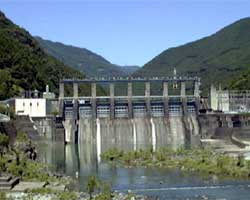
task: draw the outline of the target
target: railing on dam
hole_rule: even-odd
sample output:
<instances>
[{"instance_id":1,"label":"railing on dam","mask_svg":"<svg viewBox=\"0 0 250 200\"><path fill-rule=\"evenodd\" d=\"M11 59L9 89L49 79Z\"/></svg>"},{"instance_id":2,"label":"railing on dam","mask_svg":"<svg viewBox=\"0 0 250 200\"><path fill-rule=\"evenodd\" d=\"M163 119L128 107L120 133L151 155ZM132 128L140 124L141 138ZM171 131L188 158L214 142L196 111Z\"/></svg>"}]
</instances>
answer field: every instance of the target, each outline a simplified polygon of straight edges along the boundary
<instances>
[{"instance_id":1,"label":"railing on dam","mask_svg":"<svg viewBox=\"0 0 250 200\"><path fill-rule=\"evenodd\" d=\"M133 78L87 79L65 79L60 81L59 95L59 99L61 107L60 110L65 118L79 117L86 117L103 118L110 117L111 119L116 118L150 117L179 116L190 114L194 114L198 112L200 105L199 106L200 98L200 79L196 77L175 77ZM109 83L109 96L97 96L96 87L96 83ZM91 96L79 96L78 91L78 84L86 83L91 85ZM144 95L138 96L133 95L132 88L132 84L136 82L140 82L145 84ZM121 83L127 83L127 96L115 96L115 83ZM150 83L156 83L162 83L162 95L152 95ZM73 82L73 96L67 97L64 94L64 84L68 84ZM169 85L173 85L173 89L174 91L179 83L179 94L175 92L174 94L169 94ZM189 86L189 94L187 94L186 82ZM192 91L190 93L190 87Z\"/></svg>"}]
</instances>

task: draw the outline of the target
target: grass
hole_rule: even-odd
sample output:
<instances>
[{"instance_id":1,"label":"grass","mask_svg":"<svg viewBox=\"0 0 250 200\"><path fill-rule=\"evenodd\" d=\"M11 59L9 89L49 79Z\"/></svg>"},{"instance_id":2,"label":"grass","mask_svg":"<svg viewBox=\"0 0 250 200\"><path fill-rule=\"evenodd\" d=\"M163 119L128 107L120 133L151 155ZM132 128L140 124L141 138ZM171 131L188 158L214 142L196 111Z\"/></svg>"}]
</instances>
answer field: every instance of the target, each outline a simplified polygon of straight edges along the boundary
<instances>
[{"instance_id":1,"label":"grass","mask_svg":"<svg viewBox=\"0 0 250 200\"><path fill-rule=\"evenodd\" d=\"M64 191L60 191L54 190L47 188L36 188L38 189L27 190L24 192L28 194L27 198L33 199L34 196L39 195L43 195L43 196L47 195L51 195L55 198L52 199L65 200L77 200L77 194L74 192Z\"/></svg>"},{"instance_id":2,"label":"grass","mask_svg":"<svg viewBox=\"0 0 250 200\"><path fill-rule=\"evenodd\" d=\"M211 150L207 149L191 149L193 150L177 149L176 151L166 148L162 148L153 153L151 149L146 150L142 150L126 152L116 149L111 149L107 151L102 154L102 158L110 163L128 167L152 167L172 169L180 169L181 171L192 172L197 172L203 175L215 175L225 177L250 178L250 161L246 161L243 156L239 156L238 158L234 158L227 155L216 153Z\"/></svg>"}]
</instances>

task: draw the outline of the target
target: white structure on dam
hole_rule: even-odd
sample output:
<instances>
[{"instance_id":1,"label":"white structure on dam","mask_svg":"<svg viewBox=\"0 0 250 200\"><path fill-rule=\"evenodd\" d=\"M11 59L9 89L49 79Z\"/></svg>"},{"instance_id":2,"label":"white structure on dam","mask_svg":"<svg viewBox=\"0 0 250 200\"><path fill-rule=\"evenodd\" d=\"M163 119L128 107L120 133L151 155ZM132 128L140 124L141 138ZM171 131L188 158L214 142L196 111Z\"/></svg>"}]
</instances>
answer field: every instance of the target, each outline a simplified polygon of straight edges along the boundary
<instances>
[{"instance_id":1,"label":"white structure on dam","mask_svg":"<svg viewBox=\"0 0 250 200\"><path fill-rule=\"evenodd\" d=\"M212 85L210 89L210 105L213 110L216 110L221 111L227 113L235 113L250 112L250 90L222 90L219 86L219 89L218 89Z\"/></svg>"}]
</instances>

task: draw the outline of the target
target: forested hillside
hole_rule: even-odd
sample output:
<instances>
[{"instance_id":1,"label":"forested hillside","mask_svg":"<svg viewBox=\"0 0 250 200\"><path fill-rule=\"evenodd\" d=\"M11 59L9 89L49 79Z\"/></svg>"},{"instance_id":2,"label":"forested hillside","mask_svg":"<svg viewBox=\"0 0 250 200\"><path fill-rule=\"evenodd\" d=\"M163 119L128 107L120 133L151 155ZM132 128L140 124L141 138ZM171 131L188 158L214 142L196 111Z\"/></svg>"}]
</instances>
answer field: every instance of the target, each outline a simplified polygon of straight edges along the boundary
<instances>
[{"instance_id":1,"label":"forested hillside","mask_svg":"<svg viewBox=\"0 0 250 200\"><path fill-rule=\"evenodd\" d=\"M172 75L174 67L179 75L194 76L200 76L202 79L202 87L206 89L208 88L210 84L217 84L221 83L223 87L246 88L250 89L249 79L250 75L245 71L250 68L250 18L245 18L234 23L224 28L211 36L174 48L170 48L154 58L134 74L134 76L161 76L165 75L167 76ZM239 75L242 78L238 79ZM245 74L241 76L242 72ZM232 85L232 80L234 80Z\"/></svg>"},{"instance_id":2,"label":"forested hillside","mask_svg":"<svg viewBox=\"0 0 250 200\"><path fill-rule=\"evenodd\" d=\"M58 59L67 65L83 73L89 77L112 77L127 76L129 75L138 69L136 66L119 66L111 63L101 56L87 49L64 44L59 42L53 42L49 40L42 39L41 37L36 37L36 39L40 44L44 50L44 51Z\"/></svg>"},{"instance_id":3,"label":"forested hillside","mask_svg":"<svg viewBox=\"0 0 250 200\"><path fill-rule=\"evenodd\" d=\"M5 99L19 94L21 90L37 89L41 91L45 89L47 83L53 91L58 92L58 87L59 79L65 77L63 78L72 77L84 77L81 73L67 66L53 57L45 53L39 45L37 41L25 30L15 24L5 17L4 13L0 12L0 81L0 100Z\"/></svg>"}]
</instances>

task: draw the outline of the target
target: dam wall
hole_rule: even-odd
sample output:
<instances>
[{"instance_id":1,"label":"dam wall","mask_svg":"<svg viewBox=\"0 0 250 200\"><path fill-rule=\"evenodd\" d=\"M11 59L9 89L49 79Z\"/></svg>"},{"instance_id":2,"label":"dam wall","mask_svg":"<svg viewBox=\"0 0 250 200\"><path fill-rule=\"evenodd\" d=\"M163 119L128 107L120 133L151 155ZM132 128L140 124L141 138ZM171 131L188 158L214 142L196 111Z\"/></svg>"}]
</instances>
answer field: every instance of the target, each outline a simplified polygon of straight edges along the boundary
<instances>
[{"instance_id":1,"label":"dam wall","mask_svg":"<svg viewBox=\"0 0 250 200\"><path fill-rule=\"evenodd\" d=\"M168 118L163 117L153 118L139 118L127 119L121 118L112 120L105 118L92 119L80 118L78 122L78 145L88 145L92 144L96 147L95 151L100 154L103 152L115 147L127 151L143 149L147 149L153 147L153 151L161 147L167 147L176 149L180 147L195 145L199 145L199 140L193 139L194 138L199 138L199 123L196 116L172 116ZM68 131L72 128L67 124ZM67 136L68 139L73 137ZM66 132L67 135L70 132Z\"/></svg>"},{"instance_id":2,"label":"dam wall","mask_svg":"<svg viewBox=\"0 0 250 200\"><path fill-rule=\"evenodd\" d=\"M196 116L199 112L200 104L200 78L196 77L178 77L174 69L174 77L157 77L145 78L139 77L135 78L131 77L115 78L65 79L59 81L59 114L63 119L63 124L65 128L65 143L85 143L96 144L96 148L97 154L113 147L118 147L124 150L135 150L149 148L155 150L160 147L166 147L177 148L183 146L189 146L195 144L199 139L199 123ZM91 93L91 96L80 96L78 90L79 84L89 84ZM109 84L109 93L105 96L99 96L96 89L98 84ZM115 93L115 84L123 84L128 87L125 96L117 96ZM144 95L133 94L133 84L139 84L143 86L144 90ZM64 84L73 84L73 96L68 96L64 91ZM158 84L159 87L157 92L152 90L151 84Z\"/></svg>"},{"instance_id":3,"label":"dam wall","mask_svg":"<svg viewBox=\"0 0 250 200\"><path fill-rule=\"evenodd\" d=\"M215 114L211 115L194 115L161 117L147 118L140 117L130 119L122 118L117 118L112 120L107 118L91 119L92 118L87 119L85 118L79 119L79 125L78 144L85 143L97 144L97 121L99 121L100 146L101 152L113 147L116 147L125 150L138 150L152 147L155 149L162 147L169 147L175 149L179 147L190 147L199 146L201 138L206 139L210 138L225 139L230 139L232 133L237 134L241 134L243 132L247 134L245 130L249 130L250 118L246 116L236 115Z\"/></svg>"},{"instance_id":4,"label":"dam wall","mask_svg":"<svg viewBox=\"0 0 250 200\"><path fill-rule=\"evenodd\" d=\"M65 142L67 143L71 142L75 143L76 139L76 129L75 131L76 126L75 125L76 121L73 119L66 119L63 121L63 125L65 130Z\"/></svg>"},{"instance_id":5,"label":"dam wall","mask_svg":"<svg viewBox=\"0 0 250 200\"><path fill-rule=\"evenodd\" d=\"M80 118L78 122L78 144L82 144L80 143L87 144L91 144L95 141L96 137L96 120L94 120L90 118Z\"/></svg>"},{"instance_id":6,"label":"dam wall","mask_svg":"<svg viewBox=\"0 0 250 200\"><path fill-rule=\"evenodd\" d=\"M179 147L190 147L199 146L200 142L200 139L222 139L230 140L232 135L243 137L248 138L248 131L250 127L250 117L245 114L225 114L221 113L209 114L202 114L196 115L194 112L193 114L181 115L171 115L167 117L146 117L124 118L123 117L112 119L104 117L103 118L81 117L77 120L69 117L62 121L63 127L60 126L60 130L65 132L59 134L56 126L51 139L58 141L62 141L68 143L76 143L80 145L87 145L91 146L90 151L100 154L110 148L115 147L126 151L144 149L153 147L153 151L161 147L169 147L175 149Z\"/></svg>"}]
</instances>

